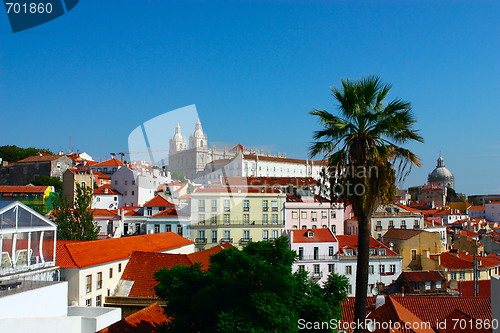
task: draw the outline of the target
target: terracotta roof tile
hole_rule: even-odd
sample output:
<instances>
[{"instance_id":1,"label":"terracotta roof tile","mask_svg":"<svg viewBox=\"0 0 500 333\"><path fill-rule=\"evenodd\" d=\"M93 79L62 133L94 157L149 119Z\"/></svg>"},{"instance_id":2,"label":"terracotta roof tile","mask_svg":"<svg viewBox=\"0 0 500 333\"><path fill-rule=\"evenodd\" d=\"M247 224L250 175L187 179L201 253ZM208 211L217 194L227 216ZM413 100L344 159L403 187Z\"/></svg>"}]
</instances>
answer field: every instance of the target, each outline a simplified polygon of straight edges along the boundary
<instances>
[{"instance_id":1,"label":"terracotta roof tile","mask_svg":"<svg viewBox=\"0 0 500 333\"><path fill-rule=\"evenodd\" d=\"M132 314L113 324L97 332L98 333L120 333L124 332L133 333L154 333L158 332L156 327L161 324L169 321L169 319L166 315L161 307L155 302L149 306L137 312Z\"/></svg>"},{"instance_id":2,"label":"terracotta roof tile","mask_svg":"<svg viewBox=\"0 0 500 333\"><path fill-rule=\"evenodd\" d=\"M152 199L147 202L142 206L147 207L174 207L174 204L170 202L162 196L161 195L157 195Z\"/></svg>"},{"instance_id":3,"label":"terracotta roof tile","mask_svg":"<svg viewBox=\"0 0 500 333\"><path fill-rule=\"evenodd\" d=\"M0 193L4 194L9 193L38 193L42 194L46 191L49 186L17 186L14 185L10 186L0 186Z\"/></svg>"},{"instance_id":4,"label":"terracotta roof tile","mask_svg":"<svg viewBox=\"0 0 500 333\"><path fill-rule=\"evenodd\" d=\"M65 244L57 249L56 265L65 268L82 268L101 264L114 261L127 259L133 251L156 252L165 251L195 243L187 239L172 232L161 233L135 236L83 242ZM60 262L60 254L64 256L64 260Z\"/></svg>"},{"instance_id":5,"label":"terracotta roof tile","mask_svg":"<svg viewBox=\"0 0 500 333\"><path fill-rule=\"evenodd\" d=\"M189 217L190 215L177 210L173 207L169 208L168 208L152 216L151 217L151 218L162 217Z\"/></svg>"},{"instance_id":6,"label":"terracotta roof tile","mask_svg":"<svg viewBox=\"0 0 500 333\"><path fill-rule=\"evenodd\" d=\"M117 213L107 209L92 209L91 211L93 212L94 216L119 216Z\"/></svg>"},{"instance_id":7,"label":"terracotta roof tile","mask_svg":"<svg viewBox=\"0 0 500 333\"><path fill-rule=\"evenodd\" d=\"M461 291L463 297L473 297L474 295L474 281L458 281L457 286L454 290ZM491 297L491 280L478 280L478 289L479 293L478 296L481 297Z\"/></svg>"},{"instance_id":8,"label":"terracotta roof tile","mask_svg":"<svg viewBox=\"0 0 500 333\"><path fill-rule=\"evenodd\" d=\"M293 243L307 243L328 242L337 242L337 240L330 230L331 229L325 228L318 229L301 229L291 230L293 237ZM309 232L313 232L313 236L309 237Z\"/></svg>"},{"instance_id":9,"label":"terracotta roof tile","mask_svg":"<svg viewBox=\"0 0 500 333\"><path fill-rule=\"evenodd\" d=\"M14 163L23 163L38 162L53 161L58 159L62 157L64 157L64 155L50 155L46 156L31 156L23 159L16 162Z\"/></svg>"},{"instance_id":10,"label":"terracotta roof tile","mask_svg":"<svg viewBox=\"0 0 500 333\"><path fill-rule=\"evenodd\" d=\"M346 249L357 249L358 247L358 235L336 235L337 240L339 244L339 250ZM396 256L399 255L395 252L389 249L387 245L381 242L380 242L372 237L370 237L370 249L385 248L386 250L386 255L392 255Z\"/></svg>"},{"instance_id":11,"label":"terracotta roof tile","mask_svg":"<svg viewBox=\"0 0 500 333\"><path fill-rule=\"evenodd\" d=\"M475 206L472 206L468 207L468 210L471 211L483 211L485 210L485 206L473 205Z\"/></svg>"},{"instance_id":12,"label":"terracotta roof tile","mask_svg":"<svg viewBox=\"0 0 500 333\"><path fill-rule=\"evenodd\" d=\"M445 319L446 324L442 323L443 329L438 329L438 333L491 333L491 330L482 328L485 325L481 322L477 322L477 319L472 317L457 309L454 309Z\"/></svg>"}]
</instances>

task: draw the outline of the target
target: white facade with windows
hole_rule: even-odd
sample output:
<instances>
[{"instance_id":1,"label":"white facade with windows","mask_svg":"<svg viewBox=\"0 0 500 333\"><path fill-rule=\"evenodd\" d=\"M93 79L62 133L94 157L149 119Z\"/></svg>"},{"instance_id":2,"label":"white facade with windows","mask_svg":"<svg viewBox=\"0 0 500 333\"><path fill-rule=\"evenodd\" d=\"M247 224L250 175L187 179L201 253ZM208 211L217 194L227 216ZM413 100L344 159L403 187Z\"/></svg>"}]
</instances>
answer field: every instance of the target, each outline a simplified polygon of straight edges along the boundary
<instances>
[{"instance_id":1,"label":"white facade with windows","mask_svg":"<svg viewBox=\"0 0 500 333\"><path fill-rule=\"evenodd\" d=\"M371 236L374 238L379 239L390 229L422 229L424 226L424 215L419 211L403 205L395 204L397 205L391 205L379 206L373 215L371 221Z\"/></svg>"}]
</instances>

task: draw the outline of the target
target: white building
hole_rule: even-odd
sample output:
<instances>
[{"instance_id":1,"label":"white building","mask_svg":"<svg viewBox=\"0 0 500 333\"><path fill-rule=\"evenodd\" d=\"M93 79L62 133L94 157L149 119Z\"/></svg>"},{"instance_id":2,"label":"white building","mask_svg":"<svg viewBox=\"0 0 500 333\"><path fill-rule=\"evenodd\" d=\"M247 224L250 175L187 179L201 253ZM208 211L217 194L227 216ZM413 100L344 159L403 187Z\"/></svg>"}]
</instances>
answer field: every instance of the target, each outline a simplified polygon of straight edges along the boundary
<instances>
[{"instance_id":1,"label":"white building","mask_svg":"<svg viewBox=\"0 0 500 333\"><path fill-rule=\"evenodd\" d=\"M111 189L119 192L122 194L123 206L141 206L146 202L150 200L155 196L158 186L167 182L168 180L163 170L152 168L141 168L131 169L125 166L123 166L114 173L111 178Z\"/></svg>"},{"instance_id":2,"label":"white building","mask_svg":"<svg viewBox=\"0 0 500 333\"><path fill-rule=\"evenodd\" d=\"M466 212L470 218L485 218L485 206L475 205L468 207Z\"/></svg>"},{"instance_id":3,"label":"white building","mask_svg":"<svg viewBox=\"0 0 500 333\"><path fill-rule=\"evenodd\" d=\"M114 210L122 206L122 194L116 190L112 190L109 185L105 185L93 190L94 192L92 206L93 209L110 209Z\"/></svg>"},{"instance_id":4,"label":"white building","mask_svg":"<svg viewBox=\"0 0 500 333\"><path fill-rule=\"evenodd\" d=\"M390 249L384 244L371 237L370 242L369 277L368 295L372 295L373 288L380 284L387 286L394 282L402 271L402 257ZM335 273L344 275L349 279L348 296L355 296L356 275L357 263L358 239L358 235L337 235L336 238L338 242L339 251L338 262Z\"/></svg>"},{"instance_id":5,"label":"white building","mask_svg":"<svg viewBox=\"0 0 500 333\"><path fill-rule=\"evenodd\" d=\"M486 203L485 206L485 218L489 220L491 222L500 222L500 201L491 201L493 202Z\"/></svg>"},{"instance_id":6,"label":"white building","mask_svg":"<svg viewBox=\"0 0 500 333\"><path fill-rule=\"evenodd\" d=\"M374 238L379 239L390 229L396 228L405 229L419 229L423 228L423 219L424 217L421 211L405 206L398 204L393 205L382 205L377 208L372 217L371 222L371 236Z\"/></svg>"},{"instance_id":7,"label":"white building","mask_svg":"<svg viewBox=\"0 0 500 333\"><path fill-rule=\"evenodd\" d=\"M156 234L107 239L103 240L74 242L70 241L59 241L57 249L57 264L61 269L61 279L69 282L68 303L83 306L94 306L99 307L104 304L104 297L113 295L132 251L187 254L194 252L194 243L174 233L170 232Z\"/></svg>"},{"instance_id":8,"label":"white building","mask_svg":"<svg viewBox=\"0 0 500 333\"><path fill-rule=\"evenodd\" d=\"M293 272L304 270L308 272L308 277L322 284L326 282L330 273L336 273L336 267L339 262L337 253L339 249L338 243L336 238L329 228L322 228L320 229L307 229L289 230L288 233L290 245L290 249L296 251L298 255L298 259L293 265Z\"/></svg>"}]
</instances>

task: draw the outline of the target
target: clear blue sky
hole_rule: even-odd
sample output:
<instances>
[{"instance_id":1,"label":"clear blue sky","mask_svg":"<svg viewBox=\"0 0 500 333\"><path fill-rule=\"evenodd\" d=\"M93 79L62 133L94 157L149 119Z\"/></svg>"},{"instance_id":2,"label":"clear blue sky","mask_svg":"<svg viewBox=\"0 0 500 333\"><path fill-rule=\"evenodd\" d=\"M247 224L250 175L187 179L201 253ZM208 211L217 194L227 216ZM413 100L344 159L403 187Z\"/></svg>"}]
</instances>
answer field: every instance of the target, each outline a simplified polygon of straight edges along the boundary
<instances>
[{"instance_id":1,"label":"clear blue sky","mask_svg":"<svg viewBox=\"0 0 500 333\"><path fill-rule=\"evenodd\" d=\"M240 143L248 147L258 147L287 153L287 157L306 158L313 131L319 128L318 121L307 113L314 108L336 112L336 105L328 87L340 84L340 79L376 75L393 85L389 99L399 97L412 103L425 143L408 146L422 158L423 168L413 170L403 187L423 184L435 166L440 150L448 168L455 174L457 191L469 194L500 193L500 145L498 133L500 126L500 1L365 1L271 2L98 1L84 0L62 17L38 27L12 34L5 11L0 11L0 145L33 146L67 151L69 135L75 150L85 151L99 160L105 158L109 152L127 150L127 138L132 130L151 118L186 105L195 104L209 141ZM191 128L183 128L184 135L194 132L194 123Z\"/></svg>"}]
</instances>

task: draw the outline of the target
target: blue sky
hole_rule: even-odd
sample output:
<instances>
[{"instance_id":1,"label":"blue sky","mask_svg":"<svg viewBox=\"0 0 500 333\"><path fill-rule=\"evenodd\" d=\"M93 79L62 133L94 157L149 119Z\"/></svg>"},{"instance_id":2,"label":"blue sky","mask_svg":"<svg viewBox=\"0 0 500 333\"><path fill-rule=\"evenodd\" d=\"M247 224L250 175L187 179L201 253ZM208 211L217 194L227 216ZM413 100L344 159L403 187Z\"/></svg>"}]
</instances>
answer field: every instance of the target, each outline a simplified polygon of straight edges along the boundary
<instances>
[{"instance_id":1,"label":"blue sky","mask_svg":"<svg viewBox=\"0 0 500 333\"><path fill-rule=\"evenodd\" d=\"M413 170L403 187L423 184L434 167L441 150L446 165L455 175L456 190L467 194L500 193L500 144L497 133L500 126L500 108L497 100L500 94L500 1L347 1L287 2L109 1L85 0L61 17L38 27L12 34L5 11L0 11L0 145L33 146L68 151L69 135L75 150L86 151L98 160L106 158L109 152L128 150L127 136L138 126L152 118L174 109L195 104L209 142L230 142L287 153L287 157L306 158L313 131L319 129L318 120L307 114L313 107L336 112L336 105L328 87L340 85L340 79L379 75L383 81L394 84L388 99L399 97L412 103L425 143L407 146L422 158L423 168ZM184 136L194 131L194 125L181 129ZM164 124L170 130L176 124Z\"/></svg>"}]
</instances>

